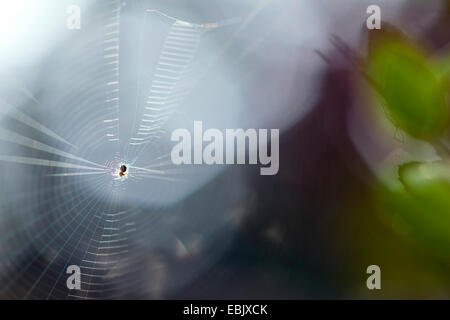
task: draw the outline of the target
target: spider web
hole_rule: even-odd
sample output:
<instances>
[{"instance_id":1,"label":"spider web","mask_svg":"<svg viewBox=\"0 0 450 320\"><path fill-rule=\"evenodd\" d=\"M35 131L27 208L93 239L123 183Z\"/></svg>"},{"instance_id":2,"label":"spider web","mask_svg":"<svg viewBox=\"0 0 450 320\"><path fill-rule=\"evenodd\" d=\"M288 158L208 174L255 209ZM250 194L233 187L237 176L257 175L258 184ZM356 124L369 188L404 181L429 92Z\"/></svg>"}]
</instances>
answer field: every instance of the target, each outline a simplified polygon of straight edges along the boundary
<instances>
[{"instance_id":1,"label":"spider web","mask_svg":"<svg viewBox=\"0 0 450 320\"><path fill-rule=\"evenodd\" d=\"M170 179L171 170L160 171L160 167L171 166L164 153L143 167L132 166L144 149L158 143L159 136L165 133L162 125L177 111L207 68L196 60L202 37L206 32L240 21L235 19L215 23L197 24L176 19L158 11L145 11L144 31L148 20L163 16L169 26L150 82L138 80L140 87L137 93L145 92L145 103L137 102L133 132L129 141L122 141L120 123L121 107L120 40L122 9L122 1L110 0L97 5L95 19L102 29L101 41L90 41L79 49L103 57L103 66L99 68L98 60L88 55L75 61L71 55L53 63L58 75L54 87L54 92L67 91L64 85L74 78L78 81L68 94L51 96L46 104L36 101L37 108L20 108L0 100L0 113L3 117L0 129L0 141L8 152L0 155L3 180L14 183L1 186L0 247L0 296L8 298L66 298L85 299L118 298L137 289L139 278L130 281L129 275L141 270L141 265L130 262L140 247L139 240L152 229L154 238L169 239L170 235L154 229L154 222L164 219L161 211L154 210L142 220L143 209L138 206L131 207L123 202L122 190L127 186L118 179L112 179L118 163L125 160L130 162L130 183L135 179ZM81 267L81 290L69 291L66 285L66 268L72 264ZM92 158L93 151L110 144L117 155L110 161L102 163ZM185 252L188 246L177 236L176 243L179 252ZM64 122L53 122L64 111ZM121 156L121 147L126 143L126 154ZM45 110L57 110L50 115ZM111 192L99 192L106 188Z\"/></svg>"}]
</instances>

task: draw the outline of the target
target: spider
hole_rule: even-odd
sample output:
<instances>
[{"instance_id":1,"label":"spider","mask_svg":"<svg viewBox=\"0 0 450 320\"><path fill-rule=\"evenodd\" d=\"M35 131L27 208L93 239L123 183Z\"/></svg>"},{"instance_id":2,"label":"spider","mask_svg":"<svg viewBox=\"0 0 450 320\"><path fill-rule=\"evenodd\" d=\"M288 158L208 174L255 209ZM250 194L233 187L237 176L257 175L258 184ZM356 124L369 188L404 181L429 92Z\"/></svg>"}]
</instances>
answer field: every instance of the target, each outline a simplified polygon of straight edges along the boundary
<instances>
[{"instance_id":1,"label":"spider","mask_svg":"<svg viewBox=\"0 0 450 320\"><path fill-rule=\"evenodd\" d=\"M121 165L119 173L119 176L122 177L124 176L127 169L128 168L124 165Z\"/></svg>"}]
</instances>

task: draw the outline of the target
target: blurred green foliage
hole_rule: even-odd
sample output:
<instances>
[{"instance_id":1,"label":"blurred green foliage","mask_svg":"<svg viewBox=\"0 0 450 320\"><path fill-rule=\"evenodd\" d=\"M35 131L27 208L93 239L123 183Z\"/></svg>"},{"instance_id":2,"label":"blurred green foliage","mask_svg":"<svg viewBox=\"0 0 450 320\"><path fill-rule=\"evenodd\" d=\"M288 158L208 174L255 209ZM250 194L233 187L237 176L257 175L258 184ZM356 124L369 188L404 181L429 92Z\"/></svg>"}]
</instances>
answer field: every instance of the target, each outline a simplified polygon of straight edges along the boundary
<instances>
[{"instance_id":1,"label":"blurred green foliage","mask_svg":"<svg viewBox=\"0 0 450 320\"><path fill-rule=\"evenodd\" d=\"M449 81L450 79L450 55L448 55L435 60L433 64L434 65L434 69L438 75L441 80L444 81L444 85L447 89L448 90L450 85Z\"/></svg>"},{"instance_id":2,"label":"blurred green foliage","mask_svg":"<svg viewBox=\"0 0 450 320\"><path fill-rule=\"evenodd\" d=\"M399 178L404 187L401 191L384 190L381 196L381 200L384 205L384 211L389 213L390 222L394 224L394 228L403 232L406 237L424 246L441 259L450 264L450 168L449 164L440 161L431 163L410 163L402 165L399 169Z\"/></svg>"},{"instance_id":3,"label":"blurred green foliage","mask_svg":"<svg viewBox=\"0 0 450 320\"><path fill-rule=\"evenodd\" d=\"M449 112L446 100L446 85L438 75L419 49L400 37L378 31L380 32L369 40L370 51L366 72L374 87L382 98L388 112L394 125L416 138L432 141L441 136L448 127L449 123Z\"/></svg>"},{"instance_id":4,"label":"blurred green foliage","mask_svg":"<svg viewBox=\"0 0 450 320\"><path fill-rule=\"evenodd\" d=\"M432 143L439 151L444 160L436 162L421 163L417 162L401 165L398 169L398 177L403 189L394 189L382 185L379 199L383 214L388 222L397 232L446 264L450 266L450 164L448 160L450 153L444 142L449 126L450 57L447 55L434 60L428 59L426 54L416 45L396 31L390 30L372 32L369 42L369 53L366 69L366 75L381 99L393 124L411 136Z\"/></svg>"}]
</instances>

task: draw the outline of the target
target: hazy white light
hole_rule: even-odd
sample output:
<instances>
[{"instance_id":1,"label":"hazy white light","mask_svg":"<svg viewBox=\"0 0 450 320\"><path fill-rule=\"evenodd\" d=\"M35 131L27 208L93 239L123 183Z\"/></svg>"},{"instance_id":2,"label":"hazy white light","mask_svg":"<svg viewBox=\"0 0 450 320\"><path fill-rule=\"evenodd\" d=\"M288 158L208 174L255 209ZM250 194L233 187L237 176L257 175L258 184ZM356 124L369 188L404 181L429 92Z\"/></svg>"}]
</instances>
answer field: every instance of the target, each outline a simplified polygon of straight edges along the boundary
<instances>
[{"instance_id":1,"label":"hazy white light","mask_svg":"<svg viewBox=\"0 0 450 320\"><path fill-rule=\"evenodd\" d=\"M13 1L4 2L1 7L0 14L0 33L3 37L3 32L12 31L14 28L14 23L21 18L23 12L27 6L32 0L15 0Z\"/></svg>"},{"instance_id":2,"label":"hazy white light","mask_svg":"<svg viewBox=\"0 0 450 320\"><path fill-rule=\"evenodd\" d=\"M0 58L9 62L1 68L11 67L27 61L35 56L34 54L40 46L37 41L42 39L35 36L42 36L41 30L43 26L40 24L42 17L47 15L48 10L46 10L42 0L15 0L13 1L4 1L0 7Z\"/></svg>"},{"instance_id":3,"label":"hazy white light","mask_svg":"<svg viewBox=\"0 0 450 320\"><path fill-rule=\"evenodd\" d=\"M72 1L66 0L51 1L39 0L3 0L0 6L0 59L8 62L0 65L0 73L6 69L12 69L17 66L24 67L31 63L35 63L52 49L62 37L71 35L66 28L67 15L66 10ZM96 1L90 0L78 0L76 3L86 11Z\"/></svg>"}]
</instances>

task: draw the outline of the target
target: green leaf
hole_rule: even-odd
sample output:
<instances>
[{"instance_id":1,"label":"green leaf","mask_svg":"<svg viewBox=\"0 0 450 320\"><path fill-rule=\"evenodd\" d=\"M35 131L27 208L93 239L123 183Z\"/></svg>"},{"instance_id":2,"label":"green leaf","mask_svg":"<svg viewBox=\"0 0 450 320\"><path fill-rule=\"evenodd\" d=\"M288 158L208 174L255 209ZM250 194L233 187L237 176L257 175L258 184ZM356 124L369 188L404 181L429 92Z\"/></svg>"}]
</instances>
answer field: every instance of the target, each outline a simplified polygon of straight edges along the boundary
<instances>
[{"instance_id":1,"label":"green leaf","mask_svg":"<svg viewBox=\"0 0 450 320\"><path fill-rule=\"evenodd\" d=\"M449 103L450 83L450 55L448 52L447 55L440 58L434 61L433 60L433 65L435 72L438 76L443 86L447 93L447 106L449 106L450 107Z\"/></svg>"},{"instance_id":2,"label":"green leaf","mask_svg":"<svg viewBox=\"0 0 450 320\"><path fill-rule=\"evenodd\" d=\"M449 125L449 111L446 102L446 91L445 87L419 50L401 38L381 33L372 39L369 50L369 59L367 67L367 74L375 88L381 97L392 120L395 125L413 137L428 140L433 140L442 135Z\"/></svg>"},{"instance_id":3,"label":"green leaf","mask_svg":"<svg viewBox=\"0 0 450 320\"><path fill-rule=\"evenodd\" d=\"M411 163L403 165L399 168L399 177L405 190L399 191L384 190L381 198L390 219L405 229L408 237L428 248L433 253L442 258L448 263L450 262L450 164L443 162L436 162L432 163Z\"/></svg>"}]
</instances>

